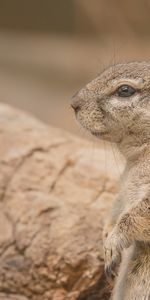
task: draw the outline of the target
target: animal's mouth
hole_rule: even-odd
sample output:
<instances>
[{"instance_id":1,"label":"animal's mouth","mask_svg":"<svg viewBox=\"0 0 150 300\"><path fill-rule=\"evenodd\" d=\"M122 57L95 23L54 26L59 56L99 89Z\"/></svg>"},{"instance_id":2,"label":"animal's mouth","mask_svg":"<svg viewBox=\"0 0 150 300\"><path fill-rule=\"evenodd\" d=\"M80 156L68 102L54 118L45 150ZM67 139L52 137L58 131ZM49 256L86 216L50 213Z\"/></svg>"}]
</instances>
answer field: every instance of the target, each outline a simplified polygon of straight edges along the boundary
<instances>
[{"instance_id":1,"label":"animal's mouth","mask_svg":"<svg viewBox=\"0 0 150 300\"><path fill-rule=\"evenodd\" d=\"M91 134L97 137L97 138L101 138L103 135L107 135L109 133L106 131L92 131L91 129Z\"/></svg>"},{"instance_id":2,"label":"animal's mouth","mask_svg":"<svg viewBox=\"0 0 150 300\"><path fill-rule=\"evenodd\" d=\"M98 126L97 126L98 128L97 129L93 127L96 127L90 123L92 122L88 122L91 124L87 124L87 123L84 118L81 118L80 114L77 113L76 115L76 119L77 121L81 126L82 127L89 132L94 136L98 138L102 138L109 135L109 133L105 126L102 124Z\"/></svg>"}]
</instances>

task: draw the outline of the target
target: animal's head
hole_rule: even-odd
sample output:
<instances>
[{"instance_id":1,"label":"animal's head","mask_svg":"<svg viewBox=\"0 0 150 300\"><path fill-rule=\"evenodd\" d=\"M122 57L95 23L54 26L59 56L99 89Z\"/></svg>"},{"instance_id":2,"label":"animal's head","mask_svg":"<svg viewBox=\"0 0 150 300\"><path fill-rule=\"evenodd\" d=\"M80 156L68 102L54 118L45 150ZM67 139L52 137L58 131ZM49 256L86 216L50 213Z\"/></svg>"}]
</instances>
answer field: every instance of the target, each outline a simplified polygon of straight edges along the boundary
<instances>
[{"instance_id":1,"label":"animal's head","mask_svg":"<svg viewBox=\"0 0 150 300\"><path fill-rule=\"evenodd\" d=\"M76 117L80 124L94 135L100 138L119 143L125 138L129 136L135 137L142 136L150 139L150 63L146 62L129 62L131 63L118 64L107 69L96 78L89 83L74 96L72 100L72 106L76 112Z\"/></svg>"}]
</instances>

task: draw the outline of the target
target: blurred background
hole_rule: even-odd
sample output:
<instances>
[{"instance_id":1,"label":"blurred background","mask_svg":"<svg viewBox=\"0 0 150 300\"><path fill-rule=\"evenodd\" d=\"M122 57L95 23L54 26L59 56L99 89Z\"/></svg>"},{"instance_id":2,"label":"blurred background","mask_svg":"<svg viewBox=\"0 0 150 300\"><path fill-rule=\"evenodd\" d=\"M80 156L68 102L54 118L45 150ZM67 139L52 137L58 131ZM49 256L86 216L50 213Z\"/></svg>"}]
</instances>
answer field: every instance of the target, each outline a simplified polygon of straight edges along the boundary
<instances>
[{"instance_id":1,"label":"blurred background","mask_svg":"<svg viewBox=\"0 0 150 300\"><path fill-rule=\"evenodd\" d=\"M80 134L79 128L76 124L72 110L70 108L70 99L72 95L100 72L107 66L115 62L131 60L148 60L150 49L150 0L128 0L124 1L116 0L36 0L12 0L0 0L0 101L13 105L25 110L33 113L42 120L52 125L63 128L75 133Z\"/></svg>"}]
</instances>

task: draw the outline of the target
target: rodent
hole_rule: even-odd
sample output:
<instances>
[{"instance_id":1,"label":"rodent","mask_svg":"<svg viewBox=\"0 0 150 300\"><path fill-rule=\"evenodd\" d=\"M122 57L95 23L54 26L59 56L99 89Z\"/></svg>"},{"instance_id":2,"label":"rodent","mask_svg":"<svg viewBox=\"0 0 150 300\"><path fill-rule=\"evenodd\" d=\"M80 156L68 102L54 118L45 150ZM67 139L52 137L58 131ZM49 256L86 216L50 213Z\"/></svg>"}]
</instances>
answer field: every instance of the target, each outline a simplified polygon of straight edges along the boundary
<instances>
[{"instance_id":1,"label":"rodent","mask_svg":"<svg viewBox=\"0 0 150 300\"><path fill-rule=\"evenodd\" d=\"M83 127L99 138L116 143L119 149L126 159L126 165L120 180L120 191L111 212L104 229L104 240L105 268L107 276L111 277L115 277L115 285L112 294L111 299L116 300L150 300L150 62L129 62L117 64L106 69L96 78L89 83L74 96L71 104L76 114L77 119ZM116 269L118 274L116 276Z\"/></svg>"}]
</instances>

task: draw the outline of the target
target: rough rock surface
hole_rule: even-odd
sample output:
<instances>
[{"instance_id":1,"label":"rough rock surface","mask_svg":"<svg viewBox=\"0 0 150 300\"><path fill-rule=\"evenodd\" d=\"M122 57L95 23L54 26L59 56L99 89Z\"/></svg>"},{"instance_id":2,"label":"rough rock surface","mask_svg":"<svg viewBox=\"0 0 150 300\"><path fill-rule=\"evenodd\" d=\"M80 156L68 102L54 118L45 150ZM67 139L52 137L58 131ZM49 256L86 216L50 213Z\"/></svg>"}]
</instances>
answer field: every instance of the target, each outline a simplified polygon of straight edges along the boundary
<instances>
[{"instance_id":1,"label":"rough rock surface","mask_svg":"<svg viewBox=\"0 0 150 300\"><path fill-rule=\"evenodd\" d=\"M109 164L109 170L106 174L105 154L103 148L95 149L96 159L92 160L89 154L91 145L87 141L82 141L63 131L48 127L27 114L1 104L0 109L0 227L0 300L73 300L77 299L84 300L109 299L109 289L103 271L103 258L101 237L103 222L111 205L117 190L117 176L115 172L116 164Z\"/></svg>"}]
</instances>

